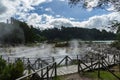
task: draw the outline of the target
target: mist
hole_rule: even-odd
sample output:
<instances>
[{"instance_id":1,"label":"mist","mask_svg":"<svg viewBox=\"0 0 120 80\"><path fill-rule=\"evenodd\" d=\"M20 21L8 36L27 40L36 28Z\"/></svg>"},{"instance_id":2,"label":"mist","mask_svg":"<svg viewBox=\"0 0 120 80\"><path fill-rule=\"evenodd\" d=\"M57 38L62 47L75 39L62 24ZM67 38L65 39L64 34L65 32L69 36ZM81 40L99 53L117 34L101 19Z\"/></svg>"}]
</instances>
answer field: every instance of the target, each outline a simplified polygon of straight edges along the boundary
<instances>
[{"instance_id":1,"label":"mist","mask_svg":"<svg viewBox=\"0 0 120 80\"><path fill-rule=\"evenodd\" d=\"M0 44L5 44L6 43L11 44L11 40L14 40L15 42L15 39L18 39L22 42L20 43L24 43L25 38L24 40L24 34L23 30L19 27L19 25L12 24L10 23L11 24L6 23L8 24L4 23L0 23Z\"/></svg>"},{"instance_id":2,"label":"mist","mask_svg":"<svg viewBox=\"0 0 120 80\"><path fill-rule=\"evenodd\" d=\"M78 55L76 54L84 55L88 52L87 51L91 50L88 48L91 48L87 46L87 44L79 42L79 40L72 40L70 41L69 42L69 46L61 47L55 47L55 44L40 43L39 44L38 46L34 46L30 47L26 46L10 47L9 48L10 51L5 50L7 51L5 52L6 51L2 52L6 54L9 56L24 57L29 58L33 58L34 56L34 58L38 57L36 58L43 57L54 57L52 56L56 57L58 56L73 55Z\"/></svg>"}]
</instances>

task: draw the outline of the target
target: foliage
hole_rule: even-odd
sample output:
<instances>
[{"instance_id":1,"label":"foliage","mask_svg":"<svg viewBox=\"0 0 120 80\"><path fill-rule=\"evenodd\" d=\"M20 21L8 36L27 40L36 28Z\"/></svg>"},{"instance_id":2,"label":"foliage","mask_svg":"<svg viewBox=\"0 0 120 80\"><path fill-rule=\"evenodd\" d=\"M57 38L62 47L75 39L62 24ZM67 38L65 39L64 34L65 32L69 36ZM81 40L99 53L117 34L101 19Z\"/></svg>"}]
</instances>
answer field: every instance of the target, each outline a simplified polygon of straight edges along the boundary
<instances>
[{"instance_id":1,"label":"foliage","mask_svg":"<svg viewBox=\"0 0 120 80\"><path fill-rule=\"evenodd\" d=\"M110 73L106 71L100 71L100 76L101 80L117 80L117 78ZM93 71L95 72L85 72L84 75L86 77L94 79L92 80L97 80L98 78L98 71ZM118 71L116 74L115 72L116 75L120 77L120 75Z\"/></svg>"},{"instance_id":2,"label":"foliage","mask_svg":"<svg viewBox=\"0 0 120 80\"><path fill-rule=\"evenodd\" d=\"M28 26L27 23L19 21L14 19L13 24L16 24L23 30L25 39L25 43L33 43L39 41L37 42L44 40L43 38L45 37L43 37L38 34L36 34L40 31L32 26Z\"/></svg>"},{"instance_id":3,"label":"foliage","mask_svg":"<svg viewBox=\"0 0 120 80\"><path fill-rule=\"evenodd\" d=\"M111 32L106 32L108 31L104 30L101 31L93 28L93 29L82 28L74 27L61 27L61 29L56 28L48 29L44 30L40 32L40 35L45 37L48 39L46 40L54 41L58 40L56 41L62 41L67 40L65 41L73 39L90 40L114 40L116 35L115 34Z\"/></svg>"},{"instance_id":4,"label":"foliage","mask_svg":"<svg viewBox=\"0 0 120 80\"><path fill-rule=\"evenodd\" d=\"M95 4L92 4L91 6L89 6L90 0L68 0L70 5L71 4L71 5L77 5L77 4L81 4L84 8L91 8L92 7L92 8L98 8L98 7L103 9L106 9L107 10L107 8L109 8L109 7L113 6L115 11L120 11L120 0L91 0L91 1L93 1L93 3L95 2ZM96 2L95 1L96 1ZM88 7L89 6L89 7Z\"/></svg>"},{"instance_id":5,"label":"foliage","mask_svg":"<svg viewBox=\"0 0 120 80\"><path fill-rule=\"evenodd\" d=\"M19 77L21 77L23 74L24 69L23 64L21 60L17 60L15 64L10 63L6 63L5 60L4 61L1 57L0 59L0 80L14 80Z\"/></svg>"},{"instance_id":6,"label":"foliage","mask_svg":"<svg viewBox=\"0 0 120 80\"><path fill-rule=\"evenodd\" d=\"M120 49L120 41L116 41L112 43L111 46L117 48L115 49Z\"/></svg>"},{"instance_id":7,"label":"foliage","mask_svg":"<svg viewBox=\"0 0 120 80\"><path fill-rule=\"evenodd\" d=\"M1 74L3 69L6 65L6 61L1 58L0 59L0 74Z\"/></svg>"},{"instance_id":8,"label":"foliage","mask_svg":"<svg viewBox=\"0 0 120 80\"><path fill-rule=\"evenodd\" d=\"M115 42L111 44L111 46L116 48L119 49L120 49L120 23L117 21L113 21L111 27L112 28L115 30L116 30L117 35L116 36L116 41Z\"/></svg>"}]
</instances>

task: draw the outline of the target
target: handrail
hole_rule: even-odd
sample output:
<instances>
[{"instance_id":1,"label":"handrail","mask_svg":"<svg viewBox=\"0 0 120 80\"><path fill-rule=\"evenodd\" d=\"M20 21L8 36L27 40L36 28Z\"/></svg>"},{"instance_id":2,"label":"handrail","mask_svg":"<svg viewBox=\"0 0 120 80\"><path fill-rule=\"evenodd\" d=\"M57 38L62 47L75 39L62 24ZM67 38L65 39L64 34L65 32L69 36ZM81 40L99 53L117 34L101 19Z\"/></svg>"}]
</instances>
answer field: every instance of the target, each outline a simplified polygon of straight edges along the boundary
<instances>
[{"instance_id":1,"label":"handrail","mask_svg":"<svg viewBox=\"0 0 120 80\"><path fill-rule=\"evenodd\" d=\"M34 72L29 74L16 79L16 80L20 80L30 76L46 68L56 63L57 62L54 62L42 68L37 70Z\"/></svg>"}]
</instances>

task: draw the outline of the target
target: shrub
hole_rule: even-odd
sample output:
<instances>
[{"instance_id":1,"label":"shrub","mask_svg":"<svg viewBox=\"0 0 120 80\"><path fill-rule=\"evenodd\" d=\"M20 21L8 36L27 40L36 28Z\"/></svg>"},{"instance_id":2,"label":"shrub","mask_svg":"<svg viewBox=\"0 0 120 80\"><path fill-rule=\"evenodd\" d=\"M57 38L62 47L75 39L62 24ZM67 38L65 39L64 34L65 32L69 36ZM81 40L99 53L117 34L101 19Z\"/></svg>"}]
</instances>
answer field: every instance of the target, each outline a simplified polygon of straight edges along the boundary
<instances>
[{"instance_id":1,"label":"shrub","mask_svg":"<svg viewBox=\"0 0 120 80\"><path fill-rule=\"evenodd\" d=\"M6 63L6 61L1 58L0 59L0 80L15 80L15 79L20 77L23 76L24 66L23 67L23 62L22 61L18 59L16 62L17 63L12 64L14 63Z\"/></svg>"}]
</instances>

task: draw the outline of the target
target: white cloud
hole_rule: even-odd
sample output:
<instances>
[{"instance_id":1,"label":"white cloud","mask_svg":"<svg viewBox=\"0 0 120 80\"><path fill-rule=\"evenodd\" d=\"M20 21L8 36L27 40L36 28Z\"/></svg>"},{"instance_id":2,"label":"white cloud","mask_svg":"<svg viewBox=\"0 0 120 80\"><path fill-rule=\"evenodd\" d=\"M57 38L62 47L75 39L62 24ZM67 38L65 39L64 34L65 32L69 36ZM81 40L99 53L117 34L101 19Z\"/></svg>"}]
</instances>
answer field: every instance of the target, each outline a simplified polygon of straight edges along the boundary
<instances>
[{"instance_id":1,"label":"white cloud","mask_svg":"<svg viewBox=\"0 0 120 80\"><path fill-rule=\"evenodd\" d=\"M66 1L64 0L58 0L61 1Z\"/></svg>"},{"instance_id":2,"label":"white cloud","mask_svg":"<svg viewBox=\"0 0 120 80\"><path fill-rule=\"evenodd\" d=\"M106 10L108 10L108 11L119 11L120 10L120 6L117 5L120 5L120 0L84 0L84 2L88 11L90 11L93 10L93 8L94 8L101 5L102 4L103 6L102 7L104 6L104 8L106 8ZM106 1L106 3L104 3ZM107 4L106 4L107 3ZM113 4L114 3L114 4Z\"/></svg>"},{"instance_id":3,"label":"white cloud","mask_svg":"<svg viewBox=\"0 0 120 80\"><path fill-rule=\"evenodd\" d=\"M108 26L110 21L117 20L120 22L120 16L119 12L114 12L112 13L99 16L94 16L89 18L88 20L80 22L79 21L75 21L73 17L72 21L69 17L69 19L67 18L56 18L52 16L48 15L45 14L40 17L45 17L46 18L45 21L44 26L41 27L44 28L50 27L48 28L52 27L56 27L60 28L61 26L70 27L78 27L91 28L104 29L108 30L108 28L104 26ZM42 25L44 24L40 24L40 28L41 26Z\"/></svg>"},{"instance_id":4,"label":"white cloud","mask_svg":"<svg viewBox=\"0 0 120 80\"><path fill-rule=\"evenodd\" d=\"M39 25L41 21L41 17L36 13L34 13L30 15L27 20L27 23L30 25L38 26Z\"/></svg>"},{"instance_id":5,"label":"white cloud","mask_svg":"<svg viewBox=\"0 0 120 80\"><path fill-rule=\"evenodd\" d=\"M77 20L74 18L68 18L72 21Z\"/></svg>"},{"instance_id":6,"label":"white cloud","mask_svg":"<svg viewBox=\"0 0 120 80\"><path fill-rule=\"evenodd\" d=\"M1 14L0 17L0 21L3 22L7 19L14 15L16 13L17 9L17 3L19 6L19 1L15 0L16 1L8 0L0 0L0 1L4 7L2 8L0 8L1 11L3 8L7 8L6 9L3 13L5 14ZM1 6L1 5L0 4L0 6Z\"/></svg>"},{"instance_id":7,"label":"white cloud","mask_svg":"<svg viewBox=\"0 0 120 80\"><path fill-rule=\"evenodd\" d=\"M46 0L31 0L32 2L33 7L35 5L39 5L41 3L46 2Z\"/></svg>"},{"instance_id":8,"label":"white cloud","mask_svg":"<svg viewBox=\"0 0 120 80\"><path fill-rule=\"evenodd\" d=\"M49 22L49 24L54 26L55 27L60 28L62 26L69 27L73 27L73 26L70 20L65 18L56 18L58 19L54 19Z\"/></svg>"},{"instance_id":9,"label":"white cloud","mask_svg":"<svg viewBox=\"0 0 120 80\"><path fill-rule=\"evenodd\" d=\"M50 12L54 14L53 10L50 8L46 8L45 11Z\"/></svg>"},{"instance_id":10,"label":"white cloud","mask_svg":"<svg viewBox=\"0 0 120 80\"><path fill-rule=\"evenodd\" d=\"M60 18L62 16L60 15L56 15L57 18Z\"/></svg>"},{"instance_id":11,"label":"white cloud","mask_svg":"<svg viewBox=\"0 0 120 80\"><path fill-rule=\"evenodd\" d=\"M59 27L63 26L70 27L78 27L95 28L101 29L105 27L101 27L103 26L107 26L109 22L109 21L114 20L118 20L120 23L120 14L118 12L114 12L112 13L99 16L95 16L91 17L86 21L78 22L80 21L75 21L75 19L73 18L65 18L60 15L57 15L54 17L50 15L45 14L39 15L36 13L29 13L30 10L34 10L35 8L32 6L36 6L42 4L40 3L49 2L53 1L51 0L0 0L0 20L1 18L0 22L3 21L5 22L6 20L7 19L11 17L12 16L17 15L19 16L18 19L28 21L26 22L30 25L38 26L42 28L42 29L54 27ZM98 0L92 0L94 1L88 0L85 1L90 1L88 7L88 8L91 7L97 6ZM52 11L52 9L51 8L47 8L44 10L48 11ZM65 0L61 0L59 1L63 1ZM94 6L91 5L95 4L94 5ZM5 14L2 14L3 13Z\"/></svg>"},{"instance_id":12,"label":"white cloud","mask_svg":"<svg viewBox=\"0 0 120 80\"><path fill-rule=\"evenodd\" d=\"M99 0L85 0L85 3L88 5L86 6L88 11L90 11L95 7L98 5Z\"/></svg>"},{"instance_id":13,"label":"white cloud","mask_svg":"<svg viewBox=\"0 0 120 80\"><path fill-rule=\"evenodd\" d=\"M108 25L110 21L115 20L116 20L120 21L120 14L118 12L115 12L111 13L107 15L107 14L99 16L94 16L88 19L90 20L82 22L81 23L82 25L89 28L102 28L102 26L107 26Z\"/></svg>"},{"instance_id":14,"label":"white cloud","mask_svg":"<svg viewBox=\"0 0 120 80\"><path fill-rule=\"evenodd\" d=\"M3 4L1 0L0 3L0 14L4 13L6 10L6 8Z\"/></svg>"},{"instance_id":15,"label":"white cloud","mask_svg":"<svg viewBox=\"0 0 120 80\"><path fill-rule=\"evenodd\" d=\"M6 20L7 19L16 15L20 16L19 17L19 18L23 18L21 17L26 18L26 16L23 16L23 14L28 16L28 12L35 9L33 6L37 6L41 4L42 3L46 2L50 2L53 0L0 0L0 20L1 18L0 22L5 22ZM3 13L5 14L2 14Z\"/></svg>"},{"instance_id":16,"label":"white cloud","mask_svg":"<svg viewBox=\"0 0 120 80\"><path fill-rule=\"evenodd\" d=\"M54 17L50 15L42 14L44 15L38 15L37 13L33 13L27 17L26 18L27 23L30 25L32 25L36 27L40 27L42 29L48 28L52 28L54 26L50 24L49 25L49 20L50 22L53 18L54 20Z\"/></svg>"}]
</instances>

